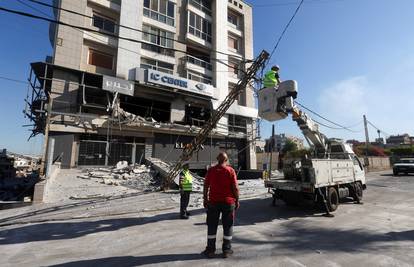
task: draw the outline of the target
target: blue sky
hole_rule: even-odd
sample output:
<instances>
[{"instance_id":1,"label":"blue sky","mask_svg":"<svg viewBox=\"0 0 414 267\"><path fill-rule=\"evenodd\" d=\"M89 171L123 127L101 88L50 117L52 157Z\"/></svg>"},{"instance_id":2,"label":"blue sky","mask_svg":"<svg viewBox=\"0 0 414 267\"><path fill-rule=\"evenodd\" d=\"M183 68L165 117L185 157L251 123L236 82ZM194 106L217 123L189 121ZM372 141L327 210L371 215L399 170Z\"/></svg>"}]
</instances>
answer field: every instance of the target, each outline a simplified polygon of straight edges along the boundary
<instances>
[{"instance_id":1,"label":"blue sky","mask_svg":"<svg viewBox=\"0 0 414 267\"><path fill-rule=\"evenodd\" d=\"M412 123L414 113L412 109L414 76L414 35L412 29L414 25L414 0L306 0L281 43L272 61L281 66L281 76L283 80L293 79L299 82L299 102L334 121L347 126L358 124L354 129L355 133L342 130L321 129L327 136L331 137L363 139L362 115L366 114L369 120L388 134L407 133L414 134ZM46 55L52 54L48 38L48 25L45 23L0 12L1 41L0 46L0 76L23 80L27 79L30 62L43 61ZM27 85L0 79L0 126L0 148L5 147L13 151L33 154L40 151L42 137L36 138L29 142L26 141L30 133L21 126L30 122L23 117L24 101L27 90ZM263 49L271 51L279 35L296 8L297 0L249 0L254 8L254 44L256 55ZM302 136L293 121L287 119L276 123L276 132ZM2 6L36 13L14 0L0 1ZM268 137L270 133L270 123L262 122L262 137ZM370 139L376 138L376 131L370 127ZM46 12L51 13L46 8L36 7Z\"/></svg>"}]
</instances>

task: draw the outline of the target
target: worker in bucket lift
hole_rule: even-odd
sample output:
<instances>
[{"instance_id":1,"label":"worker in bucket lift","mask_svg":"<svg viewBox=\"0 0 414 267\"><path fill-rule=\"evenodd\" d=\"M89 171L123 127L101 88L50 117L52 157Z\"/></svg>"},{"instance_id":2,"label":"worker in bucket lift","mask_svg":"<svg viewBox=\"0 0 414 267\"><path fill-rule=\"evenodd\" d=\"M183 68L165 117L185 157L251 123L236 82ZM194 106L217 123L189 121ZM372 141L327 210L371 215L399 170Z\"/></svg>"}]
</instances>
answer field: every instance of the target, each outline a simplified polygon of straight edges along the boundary
<instances>
[{"instance_id":1,"label":"worker in bucket lift","mask_svg":"<svg viewBox=\"0 0 414 267\"><path fill-rule=\"evenodd\" d=\"M183 164L181 174L180 172L179 185L181 198L180 199L180 218L183 219L189 219L189 212L187 211L188 203L189 205L190 196L192 189L192 184L193 178L189 170L189 166L188 162L187 162Z\"/></svg>"},{"instance_id":2,"label":"worker in bucket lift","mask_svg":"<svg viewBox=\"0 0 414 267\"><path fill-rule=\"evenodd\" d=\"M205 178L203 194L204 196L204 206L207 210L207 224L208 228L207 243L207 247L203 253L209 258L215 257L216 243L216 237L220 216L221 213L223 229L223 242L222 247L223 253L223 257L226 258L233 253L231 246L234 219L235 217L235 210L239 208L239 191L238 187L237 176L233 168L228 165L228 157L226 153L222 152L217 156L218 164L208 170Z\"/></svg>"},{"instance_id":3,"label":"worker in bucket lift","mask_svg":"<svg viewBox=\"0 0 414 267\"><path fill-rule=\"evenodd\" d=\"M278 65L275 65L264 75L263 80L263 86L266 88L273 88L271 87L277 88L281 81L279 75L279 71L280 69Z\"/></svg>"}]
</instances>

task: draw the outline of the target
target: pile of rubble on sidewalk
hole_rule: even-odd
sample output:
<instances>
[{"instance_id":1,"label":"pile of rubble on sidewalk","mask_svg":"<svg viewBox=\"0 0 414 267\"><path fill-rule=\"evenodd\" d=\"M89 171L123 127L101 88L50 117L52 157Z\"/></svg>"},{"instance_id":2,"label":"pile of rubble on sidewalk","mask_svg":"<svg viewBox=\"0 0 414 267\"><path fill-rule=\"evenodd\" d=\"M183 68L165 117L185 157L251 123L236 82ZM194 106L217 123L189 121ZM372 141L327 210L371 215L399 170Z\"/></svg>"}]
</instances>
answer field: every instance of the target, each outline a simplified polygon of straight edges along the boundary
<instances>
[{"instance_id":1,"label":"pile of rubble on sidewalk","mask_svg":"<svg viewBox=\"0 0 414 267\"><path fill-rule=\"evenodd\" d=\"M113 167L104 167L83 169L83 174L78 176L78 178L85 179L96 179L96 181L107 185L118 186L124 186L133 189L141 190L145 192L161 190L162 180L168 172L171 166L168 164L155 159L151 159L148 165L133 164L129 165L127 161L120 161ZM201 192L204 182L204 178L193 173L193 190L196 191ZM165 165L162 166L164 170L160 169L161 163ZM178 184L178 176L174 183Z\"/></svg>"},{"instance_id":2,"label":"pile of rubble on sidewalk","mask_svg":"<svg viewBox=\"0 0 414 267\"><path fill-rule=\"evenodd\" d=\"M146 192L151 191L159 191L161 184L161 178L158 177L157 172L153 170L148 166L144 165L133 164L129 165L127 161L120 161L114 167L110 167L88 168L83 170L83 174L78 176L78 178L87 179L97 179L97 181L107 185L118 186L123 186L134 189L141 190Z\"/></svg>"}]
</instances>

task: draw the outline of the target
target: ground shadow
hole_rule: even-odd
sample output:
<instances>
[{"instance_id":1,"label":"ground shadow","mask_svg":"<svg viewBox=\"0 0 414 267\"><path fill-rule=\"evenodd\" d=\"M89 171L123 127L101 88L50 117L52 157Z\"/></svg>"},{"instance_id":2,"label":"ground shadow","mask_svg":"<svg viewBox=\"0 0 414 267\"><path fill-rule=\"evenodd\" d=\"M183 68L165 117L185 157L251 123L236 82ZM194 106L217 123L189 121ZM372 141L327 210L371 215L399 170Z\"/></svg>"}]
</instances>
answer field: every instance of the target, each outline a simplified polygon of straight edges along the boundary
<instances>
[{"instance_id":1,"label":"ground shadow","mask_svg":"<svg viewBox=\"0 0 414 267\"><path fill-rule=\"evenodd\" d=\"M395 242L400 241L414 241L414 230L395 232L389 232L384 234L362 230L345 230L314 227L299 226L298 224L292 224L280 230L272 232L271 237L264 240L253 239L236 236L233 238L234 243L238 243L250 245L261 245L272 244L276 246L280 249L288 249L294 251L312 251L316 250L327 251L331 251L354 252L364 250L369 250L378 251L383 248L390 247L395 247ZM377 243L383 243L380 245Z\"/></svg>"},{"instance_id":2,"label":"ground shadow","mask_svg":"<svg viewBox=\"0 0 414 267\"><path fill-rule=\"evenodd\" d=\"M37 224L32 224L10 229L0 230L0 245L42 241L69 239L76 238L94 233L116 231L120 229L163 221L179 220L179 214L175 212L169 212L146 217L109 219L92 221L68 222L41 223ZM196 215L204 213L204 209L200 209L196 210L192 210L192 214Z\"/></svg>"},{"instance_id":3,"label":"ground shadow","mask_svg":"<svg viewBox=\"0 0 414 267\"><path fill-rule=\"evenodd\" d=\"M0 227L8 225L14 223L8 223L15 220L27 218L33 216L41 215L51 213L57 211L66 210L78 207L100 203L120 199L135 197L143 195L153 193L151 192L138 192L116 196L105 197L98 199L89 200L78 202L61 205L54 206L33 211L24 213L17 215L5 218L0 219Z\"/></svg>"},{"instance_id":4,"label":"ground shadow","mask_svg":"<svg viewBox=\"0 0 414 267\"><path fill-rule=\"evenodd\" d=\"M96 259L82 260L71 262L54 265L49 267L69 267L98 266L102 267L109 266L124 266L122 267L138 266L150 264L157 264L171 262L176 262L197 260L205 258L201 253L199 254L194 253L192 254L170 254L160 255L138 256L112 257Z\"/></svg>"}]
</instances>

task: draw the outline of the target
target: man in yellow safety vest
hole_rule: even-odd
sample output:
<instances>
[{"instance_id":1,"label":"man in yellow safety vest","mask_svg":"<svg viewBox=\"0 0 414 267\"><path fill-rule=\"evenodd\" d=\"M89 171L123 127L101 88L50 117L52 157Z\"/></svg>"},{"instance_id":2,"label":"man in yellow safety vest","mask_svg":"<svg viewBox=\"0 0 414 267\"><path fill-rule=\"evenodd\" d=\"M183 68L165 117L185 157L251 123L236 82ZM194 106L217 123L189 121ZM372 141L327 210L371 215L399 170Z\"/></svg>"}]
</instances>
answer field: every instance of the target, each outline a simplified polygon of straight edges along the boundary
<instances>
[{"instance_id":1,"label":"man in yellow safety vest","mask_svg":"<svg viewBox=\"0 0 414 267\"><path fill-rule=\"evenodd\" d=\"M192 184L193 178L189 170L189 164L185 162L182 168L183 168L180 174L179 184L181 196L180 201L180 218L183 219L189 219L189 213L187 210L190 198L190 194L192 190Z\"/></svg>"},{"instance_id":2,"label":"man in yellow safety vest","mask_svg":"<svg viewBox=\"0 0 414 267\"><path fill-rule=\"evenodd\" d=\"M267 72L263 78L263 86L266 88L277 87L280 83L279 70L280 70L279 66L275 65Z\"/></svg>"}]
</instances>

